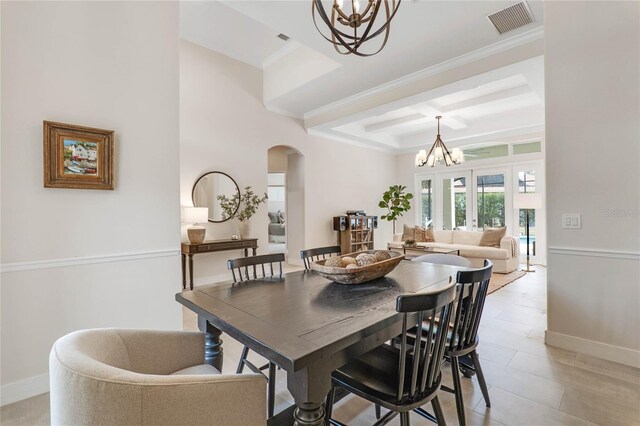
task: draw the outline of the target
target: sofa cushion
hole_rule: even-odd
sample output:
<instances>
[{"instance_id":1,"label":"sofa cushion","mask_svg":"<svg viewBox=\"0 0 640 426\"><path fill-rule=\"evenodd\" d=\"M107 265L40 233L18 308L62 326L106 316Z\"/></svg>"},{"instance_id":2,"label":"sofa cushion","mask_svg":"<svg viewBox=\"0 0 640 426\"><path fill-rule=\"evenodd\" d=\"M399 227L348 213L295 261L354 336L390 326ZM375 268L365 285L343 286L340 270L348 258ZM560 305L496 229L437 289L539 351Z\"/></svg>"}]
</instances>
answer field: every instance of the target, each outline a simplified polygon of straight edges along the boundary
<instances>
[{"instance_id":1,"label":"sofa cushion","mask_svg":"<svg viewBox=\"0 0 640 426\"><path fill-rule=\"evenodd\" d=\"M506 232L506 227L499 227L497 228L487 228L483 231L481 240L480 241L480 246L493 247L500 247L500 243L501 239L505 236Z\"/></svg>"},{"instance_id":2,"label":"sofa cushion","mask_svg":"<svg viewBox=\"0 0 640 426\"><path fill-rule=\"evenodd\" d=\"M433 229L432 227L427 227L429 228L426 228L425 236L426 238L426 242L434 242L435 240Z\"/></svg>"},{"instance_id":3,"label":"sofa cushion","mask_svg":"<svg viewBox=\"0 0 640 426\"><path fill-rule=\"evenodd\" d=\"M427 241L426 236L426 230L423 226L416 225L414 229L415 229L415 241L418 242L425 242Z\"/></svg>"},{"instance_id":4,"label":"sofa cushion","mask_svg":"<svg viewBox=\"0 0 640 426\"><path fill-rule=\"evenodd\" d=\"M481 232L465 231L453 230L452 242L455 244L462 244L475 245L479 246L483 233Z\"/></svg>"},{"instance_id":5,"label":"sofa cushion","mask_svg":"<svg viewBox=\"0 0 640 426\"><path fill-rule=\"evenodd\" d=\"M433 230L435 242L441 243L450 244L453 242L453 231L445 230Z\"/></svg>"},{"instance_id":6,"label":"sofa cushion","mask_svg":"<svg viewBox=\"0 0 640 426\"><path fill-rule=\"evenodd\" d=\"M411 240L415 240L415 229L413 226L409 226L405 224L404 226L403 224L403 232L402 236L401 241Z\"/></svg>"},{"instance_id":7,"label":"sofa cushion","mask_svg":"<svg viewBox=\"0 0 640 426\"><path fill-rule=\"evenodd\" d=\"M510 258L510 254L507 250L499 248L481 246L457 244L458 245L452 245L460 250L460 256L470 258L478 258L495 259L504 260Z\"/></svg>"}]
</instances>

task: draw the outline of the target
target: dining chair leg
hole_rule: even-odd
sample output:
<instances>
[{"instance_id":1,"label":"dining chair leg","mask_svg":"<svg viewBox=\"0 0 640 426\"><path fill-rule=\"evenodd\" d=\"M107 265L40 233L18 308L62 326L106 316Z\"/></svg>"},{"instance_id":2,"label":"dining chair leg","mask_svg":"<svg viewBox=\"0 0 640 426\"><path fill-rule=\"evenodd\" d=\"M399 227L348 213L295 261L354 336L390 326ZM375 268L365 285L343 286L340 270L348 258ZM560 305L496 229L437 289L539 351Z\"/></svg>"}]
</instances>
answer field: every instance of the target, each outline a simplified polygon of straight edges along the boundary
<instances>
[{"instance_id":1,"label":"dining chair leg","mask_svg":"<svg viewBox=\"0 0 640 426\"><path fill-rule=\"evenodd\" d=\"M236 372L236 374L241 374L244 368L245 362L247 358L249 349L247 346L244 346L242 352L238 366Z\"/></svg>"},{"instance_id":2,"label":"dining chair leg","mask_svg":"<svg viewBox=\"0 0 640 426\"><path fill-rule=\"evenodd\" d=\"M482 370L477 352L475 350L470 353L473 364L476 371L477 376L480 387L487 407L491 407L490 400L488 390L484 375Z\"/></svg>"},{"instance_id":3,"label":"dining chair leg","mask_svg":"<svg viewBox=\"0 0 640 426\"><path fill-rule=\"evenodd\" d=\"M376 419L379 420L381 416L381 406L377 404L375 404L375 411Z\"/></svg>"},{"instance_id":4,"label":"dining chair leg","mask_svg":"<svg viewBox=\"0 0 640 426\"><path fill-rule=\"evenodd\" d=\"M438 396L435 396L432 400L432 408L433 406L435 416L437 420L437 424L440 426L446 426L446 421L441 406L439 402Z\"/></svg>"},{"instance_id":5,"label":"dining chair leg","mask_svg":"<svg viewBox=\"0 0 640 426\"><path fill-rule=\"evenodd\" d=\"M455 399L459 425L464 426L466 425L464 409L464 405L461 385L460 378L459 365L458 358L451 356L451 368L454 385Z\"/></svg>"},{"instance_id":6,"label":"dining chair leg","mask_svg":"<svg viewBox=\"0 0 640 426\"><path fill-rule=\"evenodd\" d=\"M325 406L325 416L327 423L328 425L330 421L332 416L332 411L335 393L336 388L334 387L336 386L331 386L331 388L328 394L327 395Z\"/></svg>"},{"instance_id":7,"label":"dining chair leg","mask_svg":"<svg viewBox=\"0 0 640 426\"><path fill-rule=\"evenodd\" d=\"M400 413L400 422L401 426L410 426L410 421L409 412L402 412L404 413Z\"/></svg>"},{"instance_id":8,"label":"dining chair leg","mask_svg":"<svg viewBox=\"0 0 640 426\"><path fill-rule=\"evenodd\" d=\"M276 373L276 365L270 362L269 364L268 383L268 418L273 417L274 413L275 397Z\"/></svg>"}]
</instances>

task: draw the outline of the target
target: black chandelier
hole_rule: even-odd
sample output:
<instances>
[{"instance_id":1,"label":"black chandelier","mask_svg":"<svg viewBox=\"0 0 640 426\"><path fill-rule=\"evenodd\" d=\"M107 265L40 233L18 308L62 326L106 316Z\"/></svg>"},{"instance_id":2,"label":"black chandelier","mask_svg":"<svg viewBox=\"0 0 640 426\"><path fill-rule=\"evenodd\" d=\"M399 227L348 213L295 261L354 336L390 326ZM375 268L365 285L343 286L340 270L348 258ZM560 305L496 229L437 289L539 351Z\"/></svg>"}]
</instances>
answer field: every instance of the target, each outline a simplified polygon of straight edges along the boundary
<instances>
[{"instance_id":1,"label":"black chandelier","mask_svg":"<svg viewBox=\"0 0 640 426\"><path fill-rule=\"evenodd\" d=\"M390 23L398 10L401 0L365 0L366 4L360 13L360 0L333 0L330 19L327 14L321 0L312 0L312 15L315 26L323 37L332 43L337 52L345 55L352 54L360 56L371 56L376 54L384 48L389 37ZM380 47L376 51L368 53L361 52L360 48L364 42L368 41L384 32L384 38ZM316 10L322 21L329 27L330 36L325 35L320 29L316 20ZM384 10L385 20L379 27L373 28L377 18L382 17L381 8ZM344 1L350 5L351 13L347 12L348 6L344 7ZM345 27L344 31L338 28L338 23ZM352 29L352 33L343 32ZM359 32L362 25L365 29Z\"/></svg>"}]
</instances>

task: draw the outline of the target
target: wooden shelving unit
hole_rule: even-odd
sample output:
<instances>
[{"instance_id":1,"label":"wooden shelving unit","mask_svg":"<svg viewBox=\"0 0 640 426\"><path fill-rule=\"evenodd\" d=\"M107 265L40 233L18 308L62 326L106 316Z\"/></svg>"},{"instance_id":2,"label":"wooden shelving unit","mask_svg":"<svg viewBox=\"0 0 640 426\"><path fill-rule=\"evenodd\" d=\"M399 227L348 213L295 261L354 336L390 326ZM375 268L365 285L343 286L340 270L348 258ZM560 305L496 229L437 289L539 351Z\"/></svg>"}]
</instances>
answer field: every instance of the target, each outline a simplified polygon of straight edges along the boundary
<instances>
[{"instance_id":1,"label":"wooden shelving unit","mask_svg":"<svg viewBox=\"0 0 640 426\"><path fill-rule=\"evenodd\" d=\"M346 229L339 231L338 238L338 243L343 254L367 250L373 250L374 246L374 231L377 225L377 216L360 216L350 215L346 217Z\"/></svg>"}]
</instances>

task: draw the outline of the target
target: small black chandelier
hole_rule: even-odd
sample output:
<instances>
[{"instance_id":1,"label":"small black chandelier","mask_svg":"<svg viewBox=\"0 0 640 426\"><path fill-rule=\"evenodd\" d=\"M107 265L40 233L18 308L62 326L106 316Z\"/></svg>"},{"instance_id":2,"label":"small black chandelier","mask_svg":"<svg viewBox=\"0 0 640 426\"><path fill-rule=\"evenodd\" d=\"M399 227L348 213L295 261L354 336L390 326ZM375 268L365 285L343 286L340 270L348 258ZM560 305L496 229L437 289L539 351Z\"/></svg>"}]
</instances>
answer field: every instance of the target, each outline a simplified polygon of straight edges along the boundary
<instances>
[{"instance_id":1,"label":"small black chandelier","mask_svg":"<svg viewBox=\"0 0 640 426\"><path fill-rule=\"evenodd\" d=\"M462 150L456 147L451 151L448 150L441 138L440 133L440 122L441 116L436 116L437 122L437 134L436 139L429 152L427 154L426 150L420 150L417 155L416 153L415 162L416 167L422 167L426 165L434 168L437 163L444 163L447 167L453 164L461 164L464 160L464 154Z\"/></svg>"},{"instance_id":2,"label":"small black chandelier","mask_svg":"<svg viewBox=\"0 0 640 426\"><path fill-rule=\"evenodd\" d=\"M332 43L337 52L344 55L353 54L359 56L373 56L383 49L389 37L390 23L398 10L401 0L363 0L367 3L361 13L359 0L333 0L333 5L331 9L331 19L327 14L321 0L312 0L312 15L315 26L323 37ZM384 38L378 50L368 53L361 52L360 49L364 42L368 41L384 32ZM329 29L330 36L325 35L320 29L316 20L316 12ZM375 21L382 7L386 20L379 27L374 28ZM338 28L337 23L345 27L345 31L353 31L349 34ZM350 14L345 6L344 2L350 4ZM365 29L359 32L362 25Z\"/></svg>"}]
</instances>

